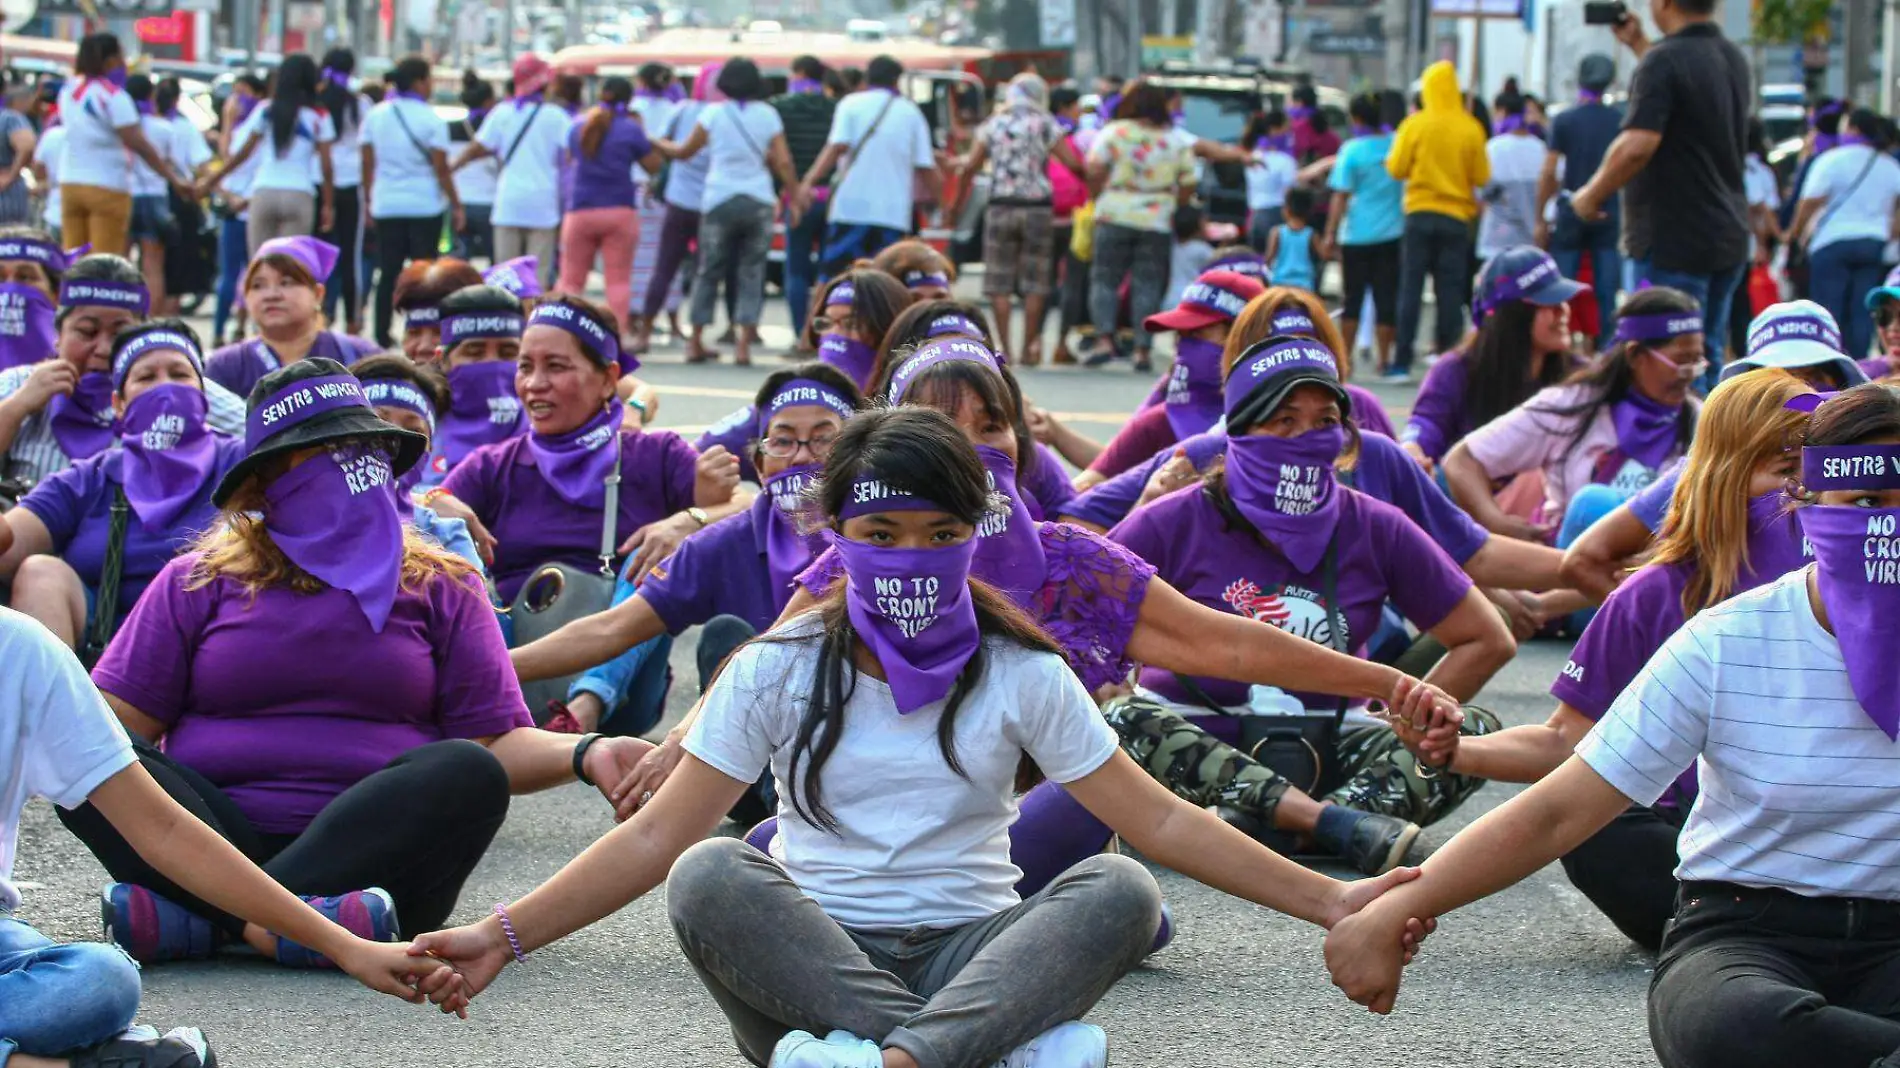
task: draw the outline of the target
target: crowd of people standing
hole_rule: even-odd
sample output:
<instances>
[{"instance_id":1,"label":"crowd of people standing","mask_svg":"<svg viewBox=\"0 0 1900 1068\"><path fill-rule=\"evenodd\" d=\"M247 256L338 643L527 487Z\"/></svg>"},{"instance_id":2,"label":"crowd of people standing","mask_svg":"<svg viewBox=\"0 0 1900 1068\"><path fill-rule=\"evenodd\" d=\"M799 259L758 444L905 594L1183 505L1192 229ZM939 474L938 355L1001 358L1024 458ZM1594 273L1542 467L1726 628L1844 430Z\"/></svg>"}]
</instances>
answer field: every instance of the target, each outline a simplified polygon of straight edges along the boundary
<instances>
[{"instance_id":1,"label":"crowd of people standing","mask_svg":"<svg viewBox=\"0 0 1900 1068\"><path fill-rule=\"evenodd\" d=\"M1083 1019L1118 980L1174 940L1176 917L1149 870L1117 849L1322 928L1333 983L1383 1013L1441 916L1558 861L1579 892L1656 961L1649 1030L1664 1068L1900 1068L1900 785L1891 592L1900 588L1900 389L1863 316L1900 357L1900 277L1879 272L1900 181L1877 116L1819 114L1788 227L1750 210L1745 66L1702 0L1652 0L1662 42L1617 29L1640 59L1622 112L1605 103L1615 64L1586 57L1579 104L1547 119L1515 90L1474 114L1449 63L1427 69L1417 98L1362 94L1341 138L1304 91L1229 146L1185 134L1163 84L1135 78L1097 99L1022 73L966 145L941 153L889 56L869 63L859 86L805 58L782 95L751 60L602 80L591 103L539 55L522 56L505 91L463 80L467 119L451 126L431 107L435 69L417 56L365 87L348 52L286 57L268 88L232 98L216 153L178 152L163 85L135 83L116 38L90 35L58 97L58 227L0 224L0 665L0 1064L204 1068L216 1062L201 1031L137 1029L139 970L241 952L289 969L339 969L392 996L467 1014L503 970L665 884L670 925L746 1061L781 1068L1101 1068L1108 1034ZM664 388L637 375L666 313L692 364L719 358L709 330L724 303L735 363L752 363L775 227L783 222L798 347L741 408L690 442L659 419ZM541 885L472 917L460 899L518 796L577 782L597 788L619 824ZM57 945L19 918L11 867L22 805L37 795L106 871L103 945ZM1153 387L1110 442L1094 442L1037 405L1044 316L1064 326L1053 362L1130 362ZM219 271L247 324L206 340L168 305L165 226L211 193L223 202ZM957 298L955 263L914 235L918 206L988 170L983 305ZM1574 640L1547 723L1510 726L1475 701L1527 640ZM1767 301L1724 357L1749 238L1806 249L1810 299ZM1241 164L1255 214L1244 242L1211 248L1190 201L1199 162ZM1427 279L1437 301L1430 372L1399 421L1352 375L1362 323L1388 379L1412 373ZM1419 836L1494 780L1533 784L1410 868ZM698 704L658 742L673 643L695 628ZM1316 294L1337 257L1349 302L1337 315ZM1603 237L1619 199L1628 270ZM1302 863L1316 857L1364 876L1337 880Z\"/></svg>"}]
</instances>

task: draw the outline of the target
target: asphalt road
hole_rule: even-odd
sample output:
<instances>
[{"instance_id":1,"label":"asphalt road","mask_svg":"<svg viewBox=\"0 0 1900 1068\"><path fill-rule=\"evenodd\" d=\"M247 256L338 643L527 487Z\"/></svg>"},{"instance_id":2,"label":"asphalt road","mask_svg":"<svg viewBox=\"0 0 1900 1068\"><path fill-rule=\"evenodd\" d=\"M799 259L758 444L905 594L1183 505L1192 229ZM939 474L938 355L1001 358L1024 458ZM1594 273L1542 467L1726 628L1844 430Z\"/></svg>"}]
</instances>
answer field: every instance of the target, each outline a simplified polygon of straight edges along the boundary
<instances>
[{"instance_id":1,"label":"asphalt road","mask_svg":"<svg viewBox=\"0 0 1900 1068\"><path fill-rule=\"evenodd\" d=\"M1298 1068L1342 1066L1618 1066L1652 1064L1642 1008L1652 962L1587 905L1553 865L1511 890L1447 917L1409 974L1396 1014L1377 1018L1345 1000L1326 980L1318 930L1157 869L1177 924L1174 944L1116 987L1089 1018L1108 1029L1112 1064ZM160 1026L201 1025L228 1066L562 1065L631 1067L741 1064L722 1018L679 955L658 893L509 969L462 1023L370 993L334 973L297 973L245 958L148 970L142 1020ZM520 799L466 891L455 919L465 922L534 887L611 826L610 811L596 792L576 785ZM102 868L59 826L43 801L27 808L16 873L26 897L21 917L59 939L97 938ZM1087 433L1105 438L1150 384L1124 369L1095 372L1052 370L1024 374L1025 392ZM643 373L665 387L661 426L699 428L745 402L764 370L681 366L676 350L662 350ZM1551 707L1546 688L1566 656L1563 645L1529 644L1478 698L1510 724L1542 721ZM1423 837L1429 849L1518 789L1493 784ZM676 678L693 679L692 632L674 648ZM1396 417L1411 391L1379 388ZM683 713L689 683L674 690L670 719ZM767 351L790 334L768 326Z\"/></svg>"}]
</instances>

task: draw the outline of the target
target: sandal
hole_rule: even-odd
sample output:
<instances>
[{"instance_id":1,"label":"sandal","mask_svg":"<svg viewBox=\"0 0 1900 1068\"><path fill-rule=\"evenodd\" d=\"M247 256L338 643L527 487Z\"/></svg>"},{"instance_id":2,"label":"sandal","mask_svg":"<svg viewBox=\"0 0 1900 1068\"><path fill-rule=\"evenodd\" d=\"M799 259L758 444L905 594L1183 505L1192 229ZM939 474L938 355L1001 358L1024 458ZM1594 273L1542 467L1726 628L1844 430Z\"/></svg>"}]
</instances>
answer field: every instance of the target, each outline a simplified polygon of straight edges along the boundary
<instances>
[{"instance_id":1,"label":"sandal","mask_svg":"<svg viewBox=\"0 0 1900 1068\"><path fill-rule=\"evenodd\" d=\"M1019 362L1019 366L1031 368L1040 366L1042 362L1042 342L1040 338L1035 338L1024 342Z\"/></svg>"}]
</instances>

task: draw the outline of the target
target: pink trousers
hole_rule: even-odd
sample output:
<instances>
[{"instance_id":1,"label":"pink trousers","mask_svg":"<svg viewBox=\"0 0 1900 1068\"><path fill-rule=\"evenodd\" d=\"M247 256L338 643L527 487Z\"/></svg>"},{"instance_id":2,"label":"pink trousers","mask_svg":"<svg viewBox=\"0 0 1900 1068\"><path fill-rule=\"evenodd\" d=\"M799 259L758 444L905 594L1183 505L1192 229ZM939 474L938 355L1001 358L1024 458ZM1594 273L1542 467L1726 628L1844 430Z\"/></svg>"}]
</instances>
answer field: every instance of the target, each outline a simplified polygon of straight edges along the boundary
<instances>
[{"instance_id":1,"label":"pink trousers","mask_svg":"<svg viewBox=\"0 0 1900 1068\"><path fill-rule=\"evenodd\" d=\"M597 256L601 260L608 306L624 330L627 325L631 303L633 260L639 232L639 216L631 206L581 209L567 213L562 224L559 289L567 293L582 294Z\"/></svg>"}]
</instances>

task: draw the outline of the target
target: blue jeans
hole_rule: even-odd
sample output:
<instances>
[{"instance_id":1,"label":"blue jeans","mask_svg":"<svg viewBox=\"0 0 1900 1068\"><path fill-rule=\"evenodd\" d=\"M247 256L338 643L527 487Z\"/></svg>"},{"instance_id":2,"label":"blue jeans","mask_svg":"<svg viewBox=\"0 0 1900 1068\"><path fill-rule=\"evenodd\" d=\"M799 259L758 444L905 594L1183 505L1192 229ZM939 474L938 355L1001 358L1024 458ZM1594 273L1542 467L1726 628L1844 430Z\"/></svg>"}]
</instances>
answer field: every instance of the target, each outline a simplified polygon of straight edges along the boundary
<instances>
[{"instance_id":1,"label":"blue jeans","mask_svg":"<svg viewBox=\"0 0 1900 1068\"><path fill-rule=\"evenodd\" d=\"M1886 268L1883 262L1884 242L1869 238L1832 242L1811 253L1809 291L1811 299L1828 310L1841 329L1849 358L1857 360L1867 357L1873 334L1873 321L1864 301L1867 293L1881 284Z\"/></svg>"},{"instance_id":2,"label":"blue jeans","mask_svg":"<svg viewBox=\"0 0 1900 1068\"><path fill-rule=\"evenodd\" d=\"M1706 395L1717 384L1723 365L1732 300L1747 267L1746 262L1711 274L1690 274L1655 266L1647 259L1632 260L1632 276L1636 286L1646 281L1651 285L1679 289L1694 297L1702 305L1704 322L1713 327L1705 331L1705 344L1709 368L1697 387Z\"/></svg>"},{"instance_id":3,"label":"blue jeans","mask_svg":"<svg viewBox=\"0 0 1900 1068\"><path fill-rule=\"evenodd\" d=\"M807 211L797 226L787 229L785 243L784 288L795 336L802 336L810 309L809 303L817 278L819 245L825 232L825 213L821 210Z\"/></svg>"},{"instance_id":4,"label":"blue jeans","mask_svg":"<svg viewBox=\"0 0 1900 1068\"><path fill-rule=\"evenodd\" d=\"M240 280L249 258L247 224L245 220L228 216L221 221L218 246L219 270L215 304L212 345L223 335L236 299Z\"/></svg>"},{"instance_id":5,"label":"blue jeans","mask_svg":"<svg viewBox=\"0 0 1900 1068\"><path fill-rule=\"evenodd\" d=\"M1611 226L1578 227L1578 242L1565 247L1554 236L1550 253L1565 277L1575 279L1585 254L1590 255L1593 274L1593 287L1599 308L1598 343L1600 348L1614 333L1617 300L1622 278L1622 261L1617 245L1617 233ZM1583 328L1573 323L1573 328Z\"/></svg>"},{"instance_id":6,"label":"blue jeans","mask_svg":"<svg viewBox=\"0 0 1900 1068\"><path fill-rule=\"evenodd\" d=\"M604 710L600 726L601 733L612 735L640 735L651 729L662 717L670 681L669 663L673 637L664 634L638 645L581 675L570 688L568 701L583 693L592 694L601 700ZM624 567L616 582L612 604L617 605L634 596L638 589Z\"/></svg>"},{"instance_id":7,"label":"blue jeans","mask_svg":"<svg viewBox=\"0 0 1900 1068\"><path fill-rule=\"evenodd\" d=\"M137 966L118 948L98 943L56 944L23 922L0 913L0 1066L6 1065L13 1053L58 1058L115 1037L131 1026L140 1002L141 986Z\"/></svg>"}]
</instances>

